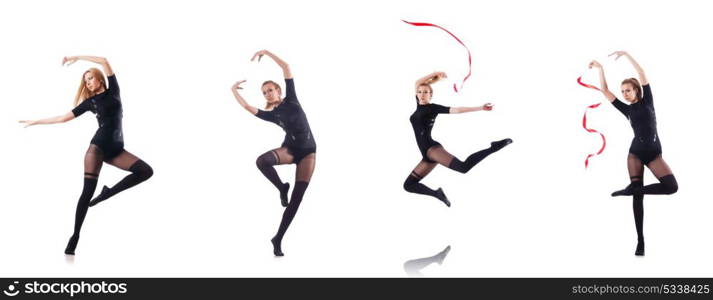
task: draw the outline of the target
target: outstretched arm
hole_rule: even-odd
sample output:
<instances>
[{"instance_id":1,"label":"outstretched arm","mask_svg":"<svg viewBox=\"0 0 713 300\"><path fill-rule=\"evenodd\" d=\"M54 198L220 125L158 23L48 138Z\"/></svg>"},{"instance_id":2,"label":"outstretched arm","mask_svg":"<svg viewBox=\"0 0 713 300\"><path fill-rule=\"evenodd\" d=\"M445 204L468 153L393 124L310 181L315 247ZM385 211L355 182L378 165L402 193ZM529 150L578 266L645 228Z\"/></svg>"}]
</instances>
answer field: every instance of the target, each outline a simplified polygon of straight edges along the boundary
<instances>
[{"instance_id":1,"label":"outstretched arm","mask_svg":"<svg viewBox=\"0 0 713 300\"><path fill-rule=\"evenodd\" d=\"M290 67L286 62L267 50L261 50L257 52L256 52L250 61L254 61L257 56L258 62L259 62L263 55L267 55L268 56L272 59L282 68L284 77L285 79L289 79L293 78Z\"/></svg>"},{"instance_id":2,"label":"outstretched arm","mask_svg":"<svg viewBox=\"0 0 713 300\"><path fill-rule=\"evenodd\" d=\"M83 60L95 63L100 64L106 76L111 76L114 74L109 63L107 59L103 57L89 56L71 56L63 58L62 65L66 65L68 66L74 63L78 60Z\"/></svg>"},{"instance_id":3,"label":"outstretched arm","mask_svg":"<svg viewBox=\"0 0 713 300\"><path fill-rule=\"evenodd\" d=\"M258 113L258 109L248 104L244 98L237 91L243 88L239 86L247 80L241 80L232 85L231 90L234 96L240 105L249 112L255 115Z\"/></svg>"},{"instance_id":4,"label":"outstretched arm","mask_svg":"<svg viewBox=\"0 0 713 300\"><path fill-rule=\"evenodd\" d=\"M19 123L24 123L26 128L27 127L34 125L46 124L50 124L63 123L71 120L75 118L74 114L71 112L66 113L66 114L54 117L47 118L38 120L20 120Z\"/></svg>"},{"instance_id":5,"label":"outstretched arm","mask_svg":"<svg viewBox=\"0 0 713 300\"><path fill-rule=\"evenodd\" d=\"M415 89L417 90L420 85L425 84L431 84L436 82L440 80L441 79L447 78L447 76L445 72L441 72L437 71L418 79L415 83Z\"/></svg>"},{"instance_id":6,"label":"outstretched arm","mask_svg":"<svg viewBox=\"0 0 713 300\"><path fill-rule=\"evenodd\" d=\"M493 109L493 105L491 103L487 103L481 106L471 107L451 107L449 111L450 114L455 114L471 112L480 111L490 111Z\"/></svg>"},{"instance_id":7,"label":"outstretched arm","mask_svg":"<svg viewBox=\"0 0 713 300\"><path fill-rule=\"evenodd\" d=\"M608 56L611 56L616 55L615 60L616 60L622 56L625 56L633 66L638 74L640 82L643 85L647 85L648 81L644 72L640 65L634 60L632 56L625 51L615 51Z\"/></svg>"},{"instance_id":8,"label":"outstretched arm","mask_svg":"<svg viewBox=\"0 0 713 300\"><path fill-rule=\"evenodd\" d=\"M595 60L591 62L590 62L589 66L590 70L592 68L598 68L599 70L600 84L600 90L604 95L607 99L608 101L613 102L616 98L616 97L608 88L604 73L603 68L600 63Z\"/></svg>"}]
</instances>

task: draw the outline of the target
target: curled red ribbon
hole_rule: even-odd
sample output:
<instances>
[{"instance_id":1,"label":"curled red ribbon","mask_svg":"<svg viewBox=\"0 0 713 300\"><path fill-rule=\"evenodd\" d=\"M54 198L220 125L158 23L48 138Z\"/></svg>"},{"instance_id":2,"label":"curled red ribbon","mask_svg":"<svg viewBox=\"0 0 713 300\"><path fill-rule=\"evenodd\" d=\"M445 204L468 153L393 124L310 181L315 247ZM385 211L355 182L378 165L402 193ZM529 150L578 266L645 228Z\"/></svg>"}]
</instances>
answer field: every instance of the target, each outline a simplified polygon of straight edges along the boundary
<instances>
[{"instance_id":1,"label":"curled red ribbon","mask_svg":"<svg viewBox=\"0 0 713 300\"><path fill-rule=\"evenodd\" d=\"M582 77L581 76L577 78L578 85L579 84L584 87L592 89L599 91L601 90L598 87L584 83L581 81Z\"/></svg>"},{"instance_id":2,"label":"curled red ribbon","mask_svg":"<svg viewBox=\"0 0 713 300\"><path fill-rule=\"evenodd\" d=\"M585 111L583 119L583 128L588 132L593 133L597 133L601 136L602 140L602 145L599 151L595 153L589 154L585 160L585 169L588 167L589 159L590 158L596 155L600 155L604 150L606 146L606 140L605 136L601 133L593 129L587 127L587 111L590 109L594 109L600 106L602 103L597 103L595 104L589 105ZM576 80L581 86L599 91L600 89L595 86L584 83L581 80L581 76Z\"/></svg>"},{"instance_id":3,"label":"curled red ribbon","mask_svg":"<svg viewBox=\"0 0 713 300\"><path fill-rule=\"evenodd\" d=\"M472 64L471 54L467 46L456 36L452 33L446 29L440 26L434 24L426 23L410 22L403 20L402 21L410 25L417 26L425 26L434 27L443 30L451 36L459 43L465 48L468 54L468 73L462 81L461 86L461 90L464 84L467 79L471 76ZM458 92L459 90L456 84L454 82L453 87L455 92Z\"/></svg>"}]
</instances>

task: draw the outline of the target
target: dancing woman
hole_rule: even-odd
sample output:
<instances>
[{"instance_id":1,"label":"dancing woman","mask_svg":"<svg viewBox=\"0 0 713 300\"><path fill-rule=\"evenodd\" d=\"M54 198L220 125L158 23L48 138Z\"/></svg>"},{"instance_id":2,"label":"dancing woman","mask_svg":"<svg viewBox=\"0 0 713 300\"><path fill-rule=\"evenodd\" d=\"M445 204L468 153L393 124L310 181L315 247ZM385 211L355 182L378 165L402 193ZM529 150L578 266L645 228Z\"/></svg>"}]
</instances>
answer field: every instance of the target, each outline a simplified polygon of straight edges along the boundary
<instances>
[{"instance_id":1,"label":"dancing woman","mask_svg":"<svg viewBox=\"0 0 713 300\"><path fill-rule=\"evenodd\" d=\"M611 196L633 196L633 208L638 240L635 255L642 257L645 253L645 248L643 230L643 218L644 214L643 205L644 194L674 194L678 189L678 185L672 171L662 157L662 149L660 139L657 133L656 117L650 84L643 70L633 57L624 51L617 51L609 55L618 59L623 56L633 65L640 79L632 78L625 79L621 85L621 90L624 100L630 103L630 105L625 104L616 97L608 88L602 65L595 60L590 63L589 68L599 68L602 94L629 120L634 133L634 137L631 143L627 160L627 165L630 178L630 183L625 189L614 192ZM643 180L644 165L652 172L658 179L659 183L643 186Z\"/></svg>"},{"instance_id":2,"label":"dancing woman","mask_svg":"<svg viewBox=\"0 0 713 300\"><path fill-rule=\"evenodd\" d=\"M509 138L491 143L491 147L482 150L471 154L464 162L452 155L439 143L431 138L431 132L438 114L453 114L480 111L492 111L493 105L489 103L474 107L448 107L431 103L433 92L431 85L446 77L445 72L434 72L416 81L415 85L417 106L415 112L411 115L410 120L422 158L405 181L403 186L406 191L435 197L450 208L450 202L441 188L435 191L420 182L426 176L439 164L461 173L466 173L487 156L498 151L512 142Z\"/></svg>"},{"instance_id":3,"label":"dancing woman","mask_svg":"<svg viewBox=\"0 0 713 300\"><path fill-rule=\"evenodd\" d=\"M266 50L261 50L254 54L252 61L257 57L258 61L264 56L268 56L278 64L282 69L285 81L285 97L282 99L282 89L275 81L265 81L261 86L262 93L266 100L265 109L258 109L248 104L244 98L239 94L240 86L245 80L236 82L231 89L235 97L241 106L252 114L263 120L277 124L285 131L285 137L280 147L269 151L259 156L256 162L258 168L264 175L280 192L281 203L285 210L277 234L271 239L274 256L284 256L280 246L285 233L296 214L310 181L315 168L316 156L316 144L304 111L297 97L292 73L288 64L272 53ZM290 185L282 182L273 166L284 164L296 164L295 186L288 202L287 197Z\"/></svg>"},{"instance_id":4,"label":"dancing woman","mask_svg":"<svg viewBox=\"0 0 713 300\"><path fill-rule=\"evenodd\" d=\"M101 57L87 56L63 57L62 64L68 66L79 60L89 61L100 65L107 76L106 81L103 73L98 69L92 68L83 73L80 85L75 98L73 110L63 115L39 120L27 120L19 121L28 127L33 125L63 123L71 120L90 110L96 116L99 127L91 141L84 160L84 186L77 205L74 230L65 250L65 254L74 255L77 244L79 240L81 228L89 207L101 202L150 178L153 174L152 168L142 160L124 149L124 142L122 128L122 106L117 79L107 59ZM131 172L114 186L110 188L104 186L100 194L95 198L91 200L96 188L98 178L103 162Z\"/></svg>"}]
</instances>

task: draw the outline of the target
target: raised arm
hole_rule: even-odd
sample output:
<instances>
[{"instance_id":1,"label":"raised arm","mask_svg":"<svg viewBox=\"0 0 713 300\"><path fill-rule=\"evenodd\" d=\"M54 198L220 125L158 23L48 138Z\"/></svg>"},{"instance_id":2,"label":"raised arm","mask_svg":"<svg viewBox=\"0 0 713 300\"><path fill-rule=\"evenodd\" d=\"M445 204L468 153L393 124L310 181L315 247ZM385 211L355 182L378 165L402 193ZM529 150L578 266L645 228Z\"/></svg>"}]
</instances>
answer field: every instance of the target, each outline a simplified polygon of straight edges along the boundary
<instances>
[{"instance_id":1,"label":"raised arm","mask_svg":"<svg viewBox=\"0 0 713 300\"><path fill-rule=\"evenodd\" d=\"M491 111L493 108L493 104L489 103L482 104L484 105L473 107L451 107L449 111L450 114L455 114L471 112L480 111Z\"/></svg>"},{"instance_id":2,"label":"raised arm","mask_svg":"<svg viewBox=\"0 0 713 300\"><path fill-rule=\"evenodd\" d=\"M63 57L62 64L68 66L74 63L78 60L83 60L95 63L100 64L106 76L111 76L114 74L108 61L106 58L93 56L71 56L67 57Z\"/></svg>"},{"instance_id":3,"label":"raised arm","mask_svg":"<svg viewBox=\"0 0 713 300\"><path fill-rule=\"evenodd\" d=\"M26 128L33 125L50 124L63 123L71 120L75 118L73 112L69 112L67 113L59 116L42 119L36 120L20 120L19 123L24 123Z\"/></svg>"},{"instance_id":4,"label":"raised arm","mask_svg":"<svg viewBox=\"0 0 713 300\"><path fill-rule=\"evenodd\" d=\"M441 72L437 71L436 72L430 73L430 74L418 79L415 83L415 89L417 90L420 85L425 84L431 84L436 82L440 80L441 79L447 78L447 76L445 72Z\"/></svg>"},{"instance_id":5,"label":"raised arm","mask_svg":"<svg viewBox=\"0 0 713 300\"><path fill-rule=\"evenodd\" d=\"M592 68L596 68L599 70L600 84L600 90L604 95L606 97L608 101L613 102L616 98L616 97L608 88L604 73L603 68L600 63L595 60L591 62L590 62L589 66L590 70Z\"/></svg>"},{"instance_id":6,"label":"raised arm","mask_svg":"<svg viewBox=\"0 0 713 300\"><path fill-rule=\"evenodd\" d=\"M250 61L254 61L256 57L257 58L259 62L262 57L262 56L266 55L270 57L272 59L282 68L284 77L285 79L289 79L293 78L290 67L286 62L267 50L261 50L257 52L256 52Z\"/></svg>"},{"instance_id":7,"label":"raised arm","mask_svg":"<svg viewBox=\"0 0 713 300\"><path fill-rule=\"evenodd\" d=\"M625 51L616 51L612 53L608 56L612 56L616 55L615 60L619 59L621 56L625 56L633 66L638 74L640 82L643 85L647 85L648 81L644 72L640 65L634 60L632 56Z\"/></svg>"},{"instance_id":8,"label":"raised arm","mask_svg":"<svg viewBox=\"0 0 713 300\"><path fill-rule=\"evenodd\" d=\"M241 80L232 85L231 90L234 96L240 105L246 110L254 115L258 114L258 109L248 104L244 98L237 91L243 88L239 86L247 80Z\"/></svg>"}]
</instances>

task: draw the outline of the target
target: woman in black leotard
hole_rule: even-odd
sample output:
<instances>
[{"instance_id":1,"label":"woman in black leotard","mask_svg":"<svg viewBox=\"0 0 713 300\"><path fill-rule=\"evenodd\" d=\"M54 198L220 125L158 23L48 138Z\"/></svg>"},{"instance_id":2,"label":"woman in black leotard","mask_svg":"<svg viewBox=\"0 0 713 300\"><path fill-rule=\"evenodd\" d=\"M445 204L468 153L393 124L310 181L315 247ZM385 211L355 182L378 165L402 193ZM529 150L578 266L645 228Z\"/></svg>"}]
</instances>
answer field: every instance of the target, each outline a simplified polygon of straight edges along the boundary
<instances>
[{"instance_id":1,"label":"woman in black leotard","mask_svg":"<svg viewBox=\"0 0 713 300\"><path fill-rule=\"evenodd\" d=\"M99 126L86 153L84 163L84 187L77 205L74 230L65 250L65 254L73 255L79 239L81 228L89 207L94 205L122 191L141 183L153 175L153 170L148 164L124 149L122 126L122 107L117 79L106 59L101 57L85 56L64 57L62 64L70 65L79 60L84 60L100 64L108 77L106 81L101 71L93 67L83 74L81 83L75 98L75 108L70 112L60 116L32 121L19 121L29 126L40 124L51 124L67 122L89 111L96 114ZM111 188L104 186L100 194L94 199L90 200L95 191L100 170L104 161L118 168L132 172Z\"/></svg>"},{"instance_id":2,"label":"woman in black leotard","mask_svg":"<svg viewBox=\"0 0 713 300\"><path fill-rule=\"evenodd\" d=\"M281 147L269 151L259 156L256 163L258 168L271 183L279 190L282 206L286 207L277 234L271 239L274 255L283 256L281 245L282 239L287 229L295 216L314 171L316 159L316 144L305 114L300 103L297 98L292 74L289 65L284 61L267 50L262 50L255 53L252 59L258 58L258 62L265 55L271 58L282 68L285 81L286 96L282 99L282 91L279 85L272 81L267 81L262 84L262 92L267 102L265 109L261 110L249 105L238 92L245 80L236 82L231 89L239 104L249 112L261 119L277 124L285 131L285 137ZM296 167L295 185L288 203L287 195L290 187L288 183L283 183L273 166L275 165L295 163Z\"/></svg>"},{"instance_id":3,"label":"woman in black leotard","mask_svg":"<svg viewBox=\"0 0 713 300\"><path fill-rule=\"evenodd\" d=\"M635 255L643 256L645 252L643 229L643 204L644 194L674 194L678 189L678 184L670 168L662 157L662 151L660 139L657 132L655 112L651 88L643 70L635 60L626 51L617 51L611 54L617 59L623 56L627 58L637 71L640 79L631 78L624 80L621 86L623 99L632 104L627 105L618 100L614 94L609 91L601 64L594 60L589 64L590 68L594 67L599 69L602 93L630 122L634 135L629 151L627 163L631 183L625 189L612 193L612 196L633 196L633 208L638 239ZM644 165L648 167L655 176L659 179L660 183L643 186L643 177Z\"/></svg>"},{"instance_id":4,"label":"woman in black leotard","mask_svg":"<svg viewBox=\"0 0 713 300\"><path fill-rule=\"evenodd\" d=\"M432 139L431 132L438 114L449 114L479 111L490 111L494 107L489 103L475 107L448 107L430 103L433 91L430 85L446 77L445 72L435 72L415 81L417 108L410 118L422 159L404 182L404 189L409 192L427 195L437 198L450 208L450 203L441 188L435 191L419 182L433 170L438 163L458 172L466 173L474 166L484 158L510 144L512 140L508 138L500 141L492 142L490 147L472 154L464 162L447 152L441 144Z\"/></svg>"}]
</instances>

